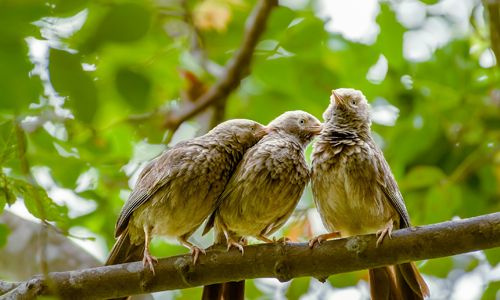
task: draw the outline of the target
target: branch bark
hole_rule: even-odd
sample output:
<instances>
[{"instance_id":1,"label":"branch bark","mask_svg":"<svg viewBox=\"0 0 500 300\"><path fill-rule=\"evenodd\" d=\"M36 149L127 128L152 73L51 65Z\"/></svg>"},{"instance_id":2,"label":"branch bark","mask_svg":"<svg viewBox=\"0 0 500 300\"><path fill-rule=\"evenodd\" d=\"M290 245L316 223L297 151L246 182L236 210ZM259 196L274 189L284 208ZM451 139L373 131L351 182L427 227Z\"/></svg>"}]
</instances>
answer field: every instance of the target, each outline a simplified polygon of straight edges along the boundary
<instances>
[{"instance_id":1,"label":"branch bark","mask_svg":"<svg viewBox=\"0 0 500 300\"><path fill-rule=\"evenodd\" d=\"M271 12L272 8L278 5L278 0L259 0L246 21L245 30L242 42L239 48L225 66L223 74L213 86L194 103L184 102L178 111L169 111L166 115L164 126L174 131L185 121L191 118L212 104L219 101L224 101L229 95L234 90L238 87L242 79L248 74L253 53L256 46L261 35L265 29L267 20Z\"/></svg>"},{"instance_id":2,"label":"branch bark","mask_svg":"<svg viewBox=\"0 0 500 300\"><path fill-rule=\"evenodd\" d=\"M274 277L285 282L293 278L309 276L324 279L330 275L414 261L450 256L477 250L500 247L500 212L473 218L393 231L393 239L385 239L380 247L375 247L377 238L374 234L338 239L317 245L311 250L306 243L278 243L247 246L243 257L235 248L229 252L221 251L208 251L206 255L202 255L196 265L192 265L192 258L189 254L160 259L155 269L155 276L139 262L97 268L78 271L50 273L51 278L59 287L58 293L65 299L105 299L166 290L182 289L204 285L255 278ZM51 294L42 276L38 275L26 282L10 284L0 281L0 289L4 294L0 299L34 299L38 296Z\"/></svg>"}]
</instances>

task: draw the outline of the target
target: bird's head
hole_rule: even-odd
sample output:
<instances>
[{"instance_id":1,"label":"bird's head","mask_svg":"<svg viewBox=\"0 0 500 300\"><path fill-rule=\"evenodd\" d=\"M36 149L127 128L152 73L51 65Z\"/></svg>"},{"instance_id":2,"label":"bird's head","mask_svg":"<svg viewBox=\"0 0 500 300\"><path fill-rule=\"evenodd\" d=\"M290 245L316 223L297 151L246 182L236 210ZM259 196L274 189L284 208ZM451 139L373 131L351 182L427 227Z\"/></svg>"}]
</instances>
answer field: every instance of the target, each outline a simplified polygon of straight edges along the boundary
<instances>
[{"instance_id":1,"label":"bird's head","mask_svg":"<svg viewBox=\"0 0 500 300\"><path fill-rule=\"evenodd\" d=\"M241 119L232 119L234 120L229 120L220 124L212 130L215 133L226 135L229 137L235 138L238 142L246 147L251 147L256 143L264 136L268 134L268 131L266 127L259 123L251 120Z\"/></svg>"},{"instance_id":2,"label":"bird's head","mask_svg":"<svg viewBox=\"0 0 500 300\"><path fill-rule=\"evenodd\" d=\"M370 109L368 102L365 96L359 90L340 88L342 89L333 90L330 99L330 104L326 111L323 113L323 117L328 125L334 125L340 129L353 130L357 130L369 128L371 124Z\"/></svg>"},{"instance_id":3,"label":"bird's head","mask_svg":"<svg viewBox=\"0 0 500 300\"><path fill-rule=\"evenodd\" d=\"M320 135L323 125L317 118L306 112L298 110L296 111L290 111L286 112L275 119L267 125L267 131L270 132L276 131L285 133L298 139L299 143L304 147L311 143L315 136Z\"/></svg>"}]
</instances>

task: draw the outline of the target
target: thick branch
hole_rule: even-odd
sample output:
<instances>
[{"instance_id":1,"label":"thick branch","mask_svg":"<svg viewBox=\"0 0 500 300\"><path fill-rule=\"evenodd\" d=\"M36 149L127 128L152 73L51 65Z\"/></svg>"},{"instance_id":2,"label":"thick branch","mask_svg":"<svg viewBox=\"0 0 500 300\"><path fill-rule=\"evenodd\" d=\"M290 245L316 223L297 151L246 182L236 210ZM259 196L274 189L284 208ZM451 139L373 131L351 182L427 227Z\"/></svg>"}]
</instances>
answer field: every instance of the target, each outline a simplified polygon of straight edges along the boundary
<instances>
[{"instance_id":1,"label":"thick branch","mask_svg":"<svg viewBox=\"0 0 500 300\"><path fill-rule=\"evenodd\" d=\"M318 278L325 278L330 275L408 262L449 256L482 249L487 249L500 246L500 212L473 218L393 231L393 239L386 238L379 248L375 247L377 238L373 234L339 239L316 245L311 249L304 243L289 243L285 245L281 243L246 246L244 257L235 249L228 252L208 251L206 256L202 255L196 265L192 265L192 258L189 254L160 259L156 267L155 276L139 262L70 272L62 272L50 273L51 278L59 287L59 293L66 299L104 299L165 290L182 289L209 284L265 277L275 277L282 281L286 281L296 277L312 276ZM33 295L45 295L49 292L42 276L38 276L14 289L0 299L34 299Z\"/></svg>"},{"instance_id":2,"label":"thick branch","mask_svg":"<svg viewBox=\"0 0 500 300\"><path fill-rule=\"evenodd\" d=\"M215 102L226 99L232 91L238 87L241 81L248 73L254 50L262 33L264 32L267 20L271 12L272 8L278 5L278 0L259 0L246 21L245 30L242 42L239 48L225 66L223 74L211 88L194 103L183 103L179 111L173 112L172 111L167 114L165 126L175 131L183 122L191 118Z\"/></svg>"}]
</instances>

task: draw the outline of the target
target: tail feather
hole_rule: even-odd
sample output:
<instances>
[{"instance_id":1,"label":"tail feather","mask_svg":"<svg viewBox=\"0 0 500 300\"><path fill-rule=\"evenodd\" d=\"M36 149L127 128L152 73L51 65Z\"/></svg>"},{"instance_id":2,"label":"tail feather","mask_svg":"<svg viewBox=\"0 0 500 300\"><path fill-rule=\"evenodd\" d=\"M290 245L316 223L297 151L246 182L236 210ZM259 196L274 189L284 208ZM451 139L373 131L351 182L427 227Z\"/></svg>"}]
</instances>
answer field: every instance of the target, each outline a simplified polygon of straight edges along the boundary
<instances>
[{"instance_id":1,"label":"tail feather","mask_svg":"<svg viewBox=\"0 0 500 300\"><path fill-rule=\"evenodd\" d=\"M202 300L220 300L222 299L223 287L224 284L213 284L211 285L207 285L203 287L203 289Z\"/></svg>"},{"instance_id":2,"label":"tail feather","mask_svg":"<svg viewBox=\"0 0 500 300\"><path fill-rule=\"evenodd\" d=\"M127 227L122 234L118 239L109 254L104 266L120 264L128 262L139 261L143 259L144 252L145 246L145 242L139 245L135 245L131 243L128 229ZM124 297L120 298L110 299L111 300L127 300L131 297Z\"/></svg>"},{"instance_id":3,"label":"tail feather","mask_svg":"<svg viewBox=\"0 0 500 300\"><path fill-rule=\"evenodd\" d=\"M202 297L202 300L245 300L245 280L235 282L227 282L220 284L216 284L204 286ZM214 236L215 244L222 244L226 245L227 241L225 236L223 232L215 227ZM211 224L212 227L215 219L211 217L212 221ZM247 245L247 241L248 240L244 239L245 245ZM233 237L237 240L241 237ZM216 215L214 213L212 216Z\"/></svg>"},{"instance_id":4,"label":"tail feather","mask_svg":"<svg viewBox=\"0 0 500 300\"><path fill-rule=\"evenodd\" d=\"M392 267L381 267L383 268L369 269L369 277L370 293L373 300L399 300L398 293L396 286L395 276Z\"/></svg>"},{"instance_id":5,"label":"tail feather","mask_svg":"<svg viewBox=\"0 0 500 300\"><path fill-rule=\"evenodd\" d=\"M411 263L406 263L395 266L397 285L403 300L421 300L425 297L429 297L430 293L428 288L425 282L414 263L410 262Z\"/></svg>"},{"instance_id":6,"label":"tail feather","mask_svg":"<svg viewBox=\"0 0 500 300\"><path fill-rule=\"evenodd\" d=\"M245 282L243 279L242 281L234 282L227 282L223 284L223 300L244 300L245 298Z\"/></svg>"}]
</instances>

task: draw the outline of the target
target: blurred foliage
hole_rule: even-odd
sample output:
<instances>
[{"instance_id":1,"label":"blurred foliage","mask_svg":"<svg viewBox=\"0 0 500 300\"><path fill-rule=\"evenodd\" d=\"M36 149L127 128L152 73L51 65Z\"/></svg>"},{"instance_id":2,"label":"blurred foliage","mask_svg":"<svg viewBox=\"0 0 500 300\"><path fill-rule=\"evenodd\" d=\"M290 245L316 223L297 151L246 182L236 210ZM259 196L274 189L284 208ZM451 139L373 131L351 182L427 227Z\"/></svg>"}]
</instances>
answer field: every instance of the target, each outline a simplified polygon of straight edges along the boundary
<instances>
[{"instance_id":1,"label":"blurred foliage","mask_svg":"<svg viewBox=\"0 0 500 300\"><path fill-rule=\"evenodd\" d=\"M1 0L0 5L0 126L0 214L6 204L23 201L28 211L39 219L42 215L65 231L78 225L106 238L109 249L113 244L114 222L133 185L134 178L146 162L171 145L165 126L165 115L168 110L175 111L183 103L195 100L212 84L241 41L245 20L254 4L255 0L163 0L128 1L116 0ZM265 124L287 110L305 110L319 117L327 106L332 88L349 87L361 90L371 102L381 97L400 110L394 127L375 122L372 127L399 183L414 225L422 225L495 212L500 209L500 91L498 66L481 67L481 53L489 48L487 14L480 3L468 10L470 14L479 10L465 34L448 39L426 61L416 62L403 56L405 34L420 29L404 27L396 16L397 6L406 1L381 2L376 22L381 30L372 44L361 44L325 30L326 20L318 17L318 1L307 2L300 10L281 6L272 12L268 26L255 53L251 73L225 103L225 119L248 118ZM486 264L490 269L500 263L500 250L487 250L484 257L465 262L458 258L445 258L424 262L421 269L424 274L449 280L450 284L440 288L450 294L458 271L472 274ZM295 216L280 233L301 241L309 239L318 220L311 220L312 199L308 191L304 196ZM205 132L212 123L210 112L203 112L191 122L187 122L174 134L174 142ZM299 278L292 281L282 295L288 299L299 299L303 294L313 292L310 278ZM367 280L365 271L332 276L329 280L334 289L355 286L360 279ZM247 284L247 299L272 299L274 295L257 280ZM160 257L187 252L185 248L155 240L151 251ZM382 56L387 60L387 69L380 80L371 80L367 74ZM41 187L32 186L23 167L26 163L33 171L45 167L50 178L35 176ZM484 282L484 300L498 296L499 282L492 279ZM200 288L174 292L174 299L199 299ZM437 18L453 29L456 21L445 14L428 12L424 18ZM17 237L9 235L8 227L0 223L0 248ZM76 200L96 205L91 211L80 211ZM56 192L70 189L73 199L61 199ZM196 235L195 239L207 247L211 242ZM439 1L421 1L429 7ZM44 207L43 215L36 201Z\"/></svg>"}]
</instances>

